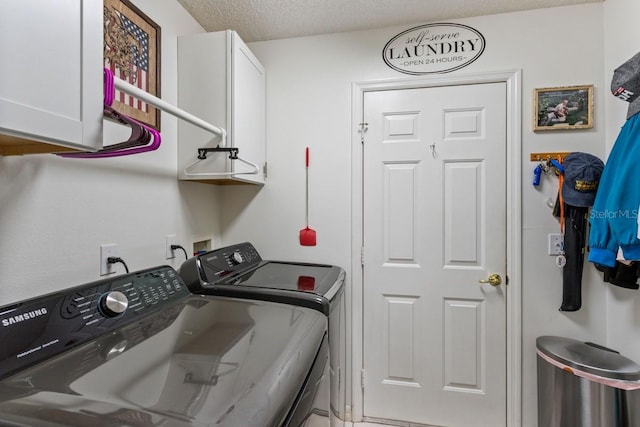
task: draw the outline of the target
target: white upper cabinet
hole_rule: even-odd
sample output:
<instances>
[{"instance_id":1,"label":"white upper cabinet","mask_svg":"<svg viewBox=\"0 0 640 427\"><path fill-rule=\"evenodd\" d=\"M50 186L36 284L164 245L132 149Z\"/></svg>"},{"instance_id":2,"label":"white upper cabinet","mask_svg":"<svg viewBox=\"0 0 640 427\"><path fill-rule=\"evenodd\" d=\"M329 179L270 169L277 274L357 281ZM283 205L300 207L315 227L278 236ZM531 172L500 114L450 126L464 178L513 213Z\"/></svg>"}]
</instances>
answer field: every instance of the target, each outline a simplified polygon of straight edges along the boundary
<instances>
[{"instance_id":1,"label":"white upper cabinet","mask_svg":"<svg viewBox=\"0 0 640 427\"><path fill-rule=\"evenodd\" d=\"M103 65L103 8L102 1L62 0L47 2L40 0L1 0L0 5L0 154L7 155L67 151L71 149L94 150L102 147Z\"/></svg>"},{"instance_id":2,"label":"white upper cabinet","mask_svg":"<svg viewBox=\"0 0 640 427\"><path fill-rule=\"evenodd\" d=\"M178 167L179 179L214 183L242 183L265 184L264 172L266 155L265 72L264 68L236 33L231 30L178 37L178 103L180 108L206 121L227 131L226 145L220 138L184 121L179 121L178 144ZM213 148L218 147L237 148L239 160L230 160L227 152L208 153L206 160L197 161L198 148ZM256 169L242 160L257 166L257 173L251 174Z\"/></svg>"}]
</instances>

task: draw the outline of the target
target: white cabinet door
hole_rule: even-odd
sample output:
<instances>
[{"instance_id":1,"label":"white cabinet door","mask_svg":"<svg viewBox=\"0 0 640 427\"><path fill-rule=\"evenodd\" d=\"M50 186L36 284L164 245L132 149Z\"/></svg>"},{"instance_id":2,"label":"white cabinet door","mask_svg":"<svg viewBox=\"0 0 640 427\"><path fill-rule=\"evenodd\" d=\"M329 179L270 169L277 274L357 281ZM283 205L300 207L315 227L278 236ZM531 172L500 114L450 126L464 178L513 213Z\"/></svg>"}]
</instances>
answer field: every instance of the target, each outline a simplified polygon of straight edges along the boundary
<instances>
[{"instance_id":1,"label":"white cabinet door","mask_svg":"<svg viewBox=\"0 0 640 427\"><path fill-rule=\"evenodd\" d=\"M46 2L39 0L2 0L0 4L0 155L20 154L61 151L66 151L70 148L95 150L102 146L102 112L103 84L102 61L103 39L103 10L101 1L61 0Z\"/></svg>"},{"instance_id":2,"label":"white cabinet door","mask_svg":"<svg viewBox=\"0 0 640 427\"><path fill-rule=\"evenodd\" d=\"M216 126L224 128L227 133L226 143L218 137L184 121L179 121L178 158L179 179L213 183L231 183L238 182L264 184L263 168L266 155L265 70L236 33L231 30L178 37L178 105L184 110ZM254 169L241 161L228 159L228 153L208 153L207 159L196 162L197 148L214 148L223 145L239 149L239 157L257 165L259 170L257 174L246 174Z\"/></svg>"},{"instance_id":3,"label":"white cabinet door","mask_svg":"<svg viewBox=\"0 0 640 427\"><path fill-rule=\"evenodd\" d=\"M263 167L266 155L266 115L265 70L257 59L236 33L232 33L232 74L231 95L232 107L231 142L233 146L239 148L239 156L253 162L258 161L259 171L257 175L244 175L244 179L253 182L264 182ZM232 167L234 172L248 169L246 165L241 166L235 161Z\"/></svg>"}]
</instances>

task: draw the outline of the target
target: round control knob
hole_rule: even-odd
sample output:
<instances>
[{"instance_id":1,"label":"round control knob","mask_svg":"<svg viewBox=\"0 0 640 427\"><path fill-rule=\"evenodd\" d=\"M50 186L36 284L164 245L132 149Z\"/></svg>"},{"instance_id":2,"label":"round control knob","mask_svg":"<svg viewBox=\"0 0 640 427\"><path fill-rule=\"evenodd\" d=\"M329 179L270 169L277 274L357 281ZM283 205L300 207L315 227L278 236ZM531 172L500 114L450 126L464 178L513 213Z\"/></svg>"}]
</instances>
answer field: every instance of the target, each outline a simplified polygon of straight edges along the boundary
<instances>
[{"instance_id":1,"label":"round control knob","mask_svg":"<svg viewBox=\"0 0 640 427\"><path fill-rule=\"evenodd\" d=\"M102 296L99 306L100 306L100 311L107 317L114 317L125 312L128 307L128 299L126 295L121 292L117 291L111 291Z\"/></svg>"},{"instance_id":2,"label":"round control knob","mask_svg":"<svg viewBox=\"0 0 640 427\"><path fill-rule=\"evenodd\" d=\"M245 260L244 259L242 255L239 251L235 251L232 255L232 262L236 265L241 263Z\"/></svg>"}]
</instances>

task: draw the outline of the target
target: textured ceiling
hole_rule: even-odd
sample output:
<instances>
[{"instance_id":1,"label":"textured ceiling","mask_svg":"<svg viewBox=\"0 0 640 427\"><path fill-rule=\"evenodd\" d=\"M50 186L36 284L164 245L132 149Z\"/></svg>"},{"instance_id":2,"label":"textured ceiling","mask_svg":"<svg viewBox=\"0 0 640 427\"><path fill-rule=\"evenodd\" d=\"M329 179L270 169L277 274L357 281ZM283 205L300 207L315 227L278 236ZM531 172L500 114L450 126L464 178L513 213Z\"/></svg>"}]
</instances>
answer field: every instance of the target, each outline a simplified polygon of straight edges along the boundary
<instances>
[{"instance_id":1,"label":"textured ceiling","mask_svg":"<svg viewBox=\"0 0 640 427\"><path fill-rule=\"evenodd\" d=\"M569 5L600 2L605 0L177 0L207 31L214 31L231 29L237 31L243 40L247 42L369 29L401 24L440 22L461 18Z\"/></svg>"}]
</instances>

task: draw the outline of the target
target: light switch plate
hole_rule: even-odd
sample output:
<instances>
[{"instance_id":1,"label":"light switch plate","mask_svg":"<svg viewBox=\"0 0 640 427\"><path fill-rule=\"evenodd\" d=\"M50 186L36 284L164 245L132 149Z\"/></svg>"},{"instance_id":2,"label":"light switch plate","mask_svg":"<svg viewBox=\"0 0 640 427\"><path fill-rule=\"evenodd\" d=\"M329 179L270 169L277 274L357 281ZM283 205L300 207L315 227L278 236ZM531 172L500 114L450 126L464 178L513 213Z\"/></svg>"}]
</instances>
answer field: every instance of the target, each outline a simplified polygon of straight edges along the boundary
<instances>
[{"instance_id":1,"label":"light switch plate","mask_svg":"<svg viewBox=\"0 0 640 427\"><path fill-rule=\"evenodd\" d=\"M548 254L553 256L560 255L563 251L563 239L561 234L548 234Z\"/></svg>"}]
</instances>

